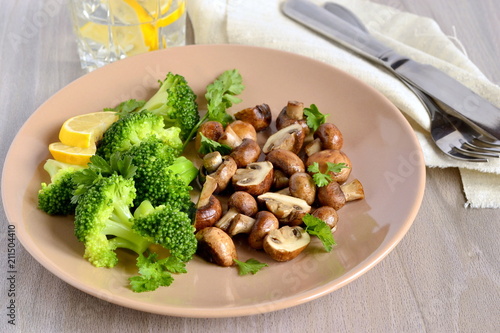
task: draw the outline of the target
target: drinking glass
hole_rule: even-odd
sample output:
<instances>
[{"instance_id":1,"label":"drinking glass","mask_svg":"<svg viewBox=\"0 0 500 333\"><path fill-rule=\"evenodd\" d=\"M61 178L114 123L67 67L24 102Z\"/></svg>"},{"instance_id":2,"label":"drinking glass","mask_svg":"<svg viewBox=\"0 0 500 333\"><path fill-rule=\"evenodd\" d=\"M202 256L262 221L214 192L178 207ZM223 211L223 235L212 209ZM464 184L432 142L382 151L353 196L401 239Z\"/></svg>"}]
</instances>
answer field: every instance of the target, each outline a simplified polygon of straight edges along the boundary
<instances>
[{"instance_id":1,"label":"drinking glass","mask_svg":"<svg viewBox=\"0 0 500 333\"><path fill-rule=\"evenodd\" d=\"M126 57L150 51L171 47L186 45L186 0L71 0L69 2L74 31L77 37L78 51L82 68L91 71L104 65Z\"/></svg>"}]
</instances>

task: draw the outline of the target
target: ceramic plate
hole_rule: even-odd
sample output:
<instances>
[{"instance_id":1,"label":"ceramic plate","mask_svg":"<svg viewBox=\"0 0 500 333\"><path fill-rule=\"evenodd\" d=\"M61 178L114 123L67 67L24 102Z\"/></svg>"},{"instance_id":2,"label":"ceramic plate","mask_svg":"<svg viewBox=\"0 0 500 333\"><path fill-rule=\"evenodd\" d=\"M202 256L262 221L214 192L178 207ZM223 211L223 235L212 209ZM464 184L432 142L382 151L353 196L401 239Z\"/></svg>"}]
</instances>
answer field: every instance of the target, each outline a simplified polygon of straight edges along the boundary
<instances>
[{"instance_id":1,"label":"ceramic plate","mask_svg":"<svg viewBox=\"0 0 500 333\"><path fill-rule=\"evenodd\" d=\"M157 314L192 317L224 317L256 314L287 308L318 298L347 284L365 273L388 254L408 231L418 211L424 191L425 169L419 144L408 123L397 108L376 91L341 70L304 57L279 51L245 46L213 45L209 46L190 46L149 53L120 61L83 76L58 92L35 111L18 133L6 158L2 182L2 195L8 220L15 225L18 239L34 258L55 275L80 290L115 304ZM46 146L56 140L61 123L71 116L100 110L131 98L146 99L154 93L160 80L170 71L183 75L199 97L200 110L205 107L204 97L205 87L225 69L240 69L246 88L242 95L243 102L233 107L230 112L267 102L276 115L289 100L301 100L307 105L316 104L322 112L330 114L328 121L335 123L343 132L345 144L343 150L350 157L353 167L351 178L357 178L364 184L366 199L350 203L339 211L340 221L335 236L337 244L332 252L325 253L318 242L314 242L295 260L284 263L274 262L263 253L247 249L243 240L238 242L240 259L255 258L270 265L255 275L239 276L236 268L221 268L197 258L187 264L188 273L176 277L173 285L147 293L133 293L128 287L127 278L135 273L135 257L120 251L121 264L112 269L95 268L82 258L83 246L74 237L71 219L66 217L50 217L37 209L37 192L42 181L49 181L42 167L49 154Z\"/></svg>"}]
</instances>

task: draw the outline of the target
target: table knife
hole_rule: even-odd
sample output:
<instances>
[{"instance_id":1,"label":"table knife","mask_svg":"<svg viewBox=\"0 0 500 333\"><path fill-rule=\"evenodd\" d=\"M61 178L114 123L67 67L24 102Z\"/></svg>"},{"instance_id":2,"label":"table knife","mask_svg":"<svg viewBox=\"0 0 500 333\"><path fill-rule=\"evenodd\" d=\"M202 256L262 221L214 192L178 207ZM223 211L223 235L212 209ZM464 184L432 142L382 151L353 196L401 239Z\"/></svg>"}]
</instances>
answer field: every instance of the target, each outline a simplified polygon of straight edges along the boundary
<instances>
[{"instance_id":1,"label":"table knife","mask_svg":"<svg viewBox=\"0 0 500 333\"><path fill-rule=\"evenodd\" d=\"M459 82L433 66L419 63L409 58L399 54L364 31L344 21L323 8L307 0L288 0L282 4L282 10L285 15L302 24L312 30L360 54L365 57L382 65L404 80L417 87L432 97L437 101L447 106L446 111L462 120L483 133L500 140L500 109Z\"/></svg>"}]
</instances>

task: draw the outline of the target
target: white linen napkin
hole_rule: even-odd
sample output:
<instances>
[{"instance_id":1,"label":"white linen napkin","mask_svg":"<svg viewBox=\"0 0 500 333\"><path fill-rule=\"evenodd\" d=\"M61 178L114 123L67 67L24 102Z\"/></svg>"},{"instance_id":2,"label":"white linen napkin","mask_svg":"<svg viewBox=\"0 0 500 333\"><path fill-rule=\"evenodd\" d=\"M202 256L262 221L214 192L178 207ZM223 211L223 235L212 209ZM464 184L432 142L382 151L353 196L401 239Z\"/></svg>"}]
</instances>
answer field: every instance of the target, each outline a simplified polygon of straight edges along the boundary
<instances>
[{"instance_id":1,"label":"white linen napkin","mask_svg":"<svg viewBox=\"0 0 500 333\"><path fill-rule=\"evenodd\" d=\"M427 167L459 167L466 199L464 205L473 208L500 208L500 160L492 159L487 163L477 163L463 162L450 158L440 152L432 143L429 133L429 116L419 100L400 82L382 69L376 67L345 49L294 22L283 15L280 10L280 5L283 0L188 0L188 10L193 26L196 44L242 44L273 48L300 54L325 62L343 70L367 83L382 93L404 113L415 131L423 150L425 160ZM398 52L420 62L430 64L447 73L496 105L500 107L500 87L491 83L450 38L443 33L435 21L390 7L373 3L367 0L333 0L352 10L363 22L375 37ZM326 0L311 0L322 5Z\"/></svg>"}]
</instances>

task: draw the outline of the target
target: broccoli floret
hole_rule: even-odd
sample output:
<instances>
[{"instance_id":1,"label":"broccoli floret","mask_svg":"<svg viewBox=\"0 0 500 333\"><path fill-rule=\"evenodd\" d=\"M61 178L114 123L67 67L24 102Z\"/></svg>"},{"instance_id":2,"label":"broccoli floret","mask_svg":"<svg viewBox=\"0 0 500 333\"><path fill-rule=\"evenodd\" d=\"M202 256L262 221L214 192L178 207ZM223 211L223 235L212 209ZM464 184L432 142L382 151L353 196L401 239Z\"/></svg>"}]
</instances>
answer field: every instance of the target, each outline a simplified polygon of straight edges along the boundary
<instances>
[{"instance_id":1,"label":"broccoli floret","mask_svg":"<svg viewBox=\"0 0 500 333\"><path fill-rule=\"evenodd\" d=\"M123 156L130 156L132 159L132 164L137 167L134 177L137 194L134 204L136 207L145 200L151 201L154 206L163 205L173 206L180 210L189 214L194 208L194 204L191 200L190 193L192 187L188 185L197 177L198 170L191 161L184 157L180 156L178 157L172 153L172 149L165 145L160 141L156 139L149 139L125 152Z\"/></svg>"},{"instance_id":2,"label":"broccoli floret","mask_svg":"<svg viewBox=\"0 0 500 333\"><path fill-rule=\"evenodd\" d=\"M196 102L197 97L183 76L169 72L163 82L161 82L158 90L146 103L141 110L147 110L153 113L164 117L166 127L177 127L181 129L181 135L182 140L186 140L189 134L199 121L198 106Z\"/></svg>"},{"instance_id":3,"label":"broccoli floret","mask_svg":"<svg viewBox=\"0 0 500 333\"><path fill-rule=\"evenodd\" d=\"M163 206L153 207L149 201L142 202L132 215L131 209L135 194L134 182L132 178L126 178L115 173L107 177L99 175L90 186L79 196L75 213L75 235L85 246L84 257L97 267L113 267L119 262L115 250L121 248L130 250L138 254L137 265L140 274L129 279L131 287L134 292L152 291L161 286L169 286L173 280L172 273L185 273L185 262L191 259L196 250L197 244L194 234L195 230L187 213L178 211L174 206ZM158 254L149 249L152 244L157 244L169 251L169 257L158 259Z\"/></svg>"},{"instance_id":4,"label":"broccoli floret","mask_svg":"<svg viewBox=\"0 0 500 333\"><path fill-rule=\"evenodd\" d=\"M184 262L189 261L196 251L197 243L195 236L195 230L191 219L187 213L180 211L174 206L168 206L162 205L154 207L150 202L146 200L134 211L133 229L143 236L151 238L153 242L162 246L170 251L170 255Z\"/></svg>"},{"instance_id":5,"label":"broccoli floret","mask_svg":"<svg viewBox=\"0 0 500 333\"><path fill-rule=\"evenodd\" d=\"M79 196L75 212L75 234L79 241L83 242L85 246L84 258L88 259L96 267L114 267L118 261L117 255L114 251L118 248L127 248L141 255L151 244L149 240L132 230L132 214L131 209L136 193L133 179L127 179L120 175L113 174L108 177L100 177L84 193Z\"/></svg>"},{"instance_id":6,"label":"broccoli floret","mask_svg":"<svg viewBox=\"0 0 500 333\"><path fill-rule=\"evenodd\" d=\"M54 215L69 215L74 213L76 205L70 201L76 186L72 179L74 175L81 172L85 167L83 166L69 164L57 161L53 159L48 159L44 165L44 170L47 171L50 177L50 183L41 183L41 188L38 193L38 207L47 214Z\"/></svg>"},{"instance_id":7,"label":"broccoli floret","mask_svg":"<svg viewBox=\"0 0 500 333\"><path fill-rule=\"evenodd\" d=\"M154 161L159 160L163 161L167 165L172 165L179 154L178 150L166 144L160 139L154 136L146 139L140 142L139 144L132 147L128 150L122 153L122 157L128 156L132 157L132 161L135 166L143 166L153 162Z\"/></svg>"},{"instance_id":8,"label":"broccoli floret","mask_svg":"<svg viewBox=\"0 0 500 333\"><path fill-rule=\"evenodd\" d=\"M176 127L165 128L163 118L150 112L144 111L127 114L110 126L103 135L103 137L97 144L97 149L96 154L102 157L106 160L109 160L112 154L116 152L122 152L127 150L140 143L150 137L155 137L159 139L169 146L180 151L183 143L180 137L180 128Z\"/></svg>"}]
</instances>

